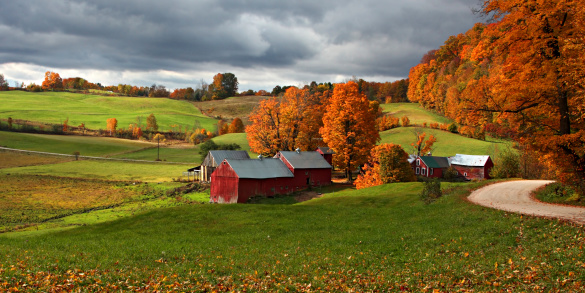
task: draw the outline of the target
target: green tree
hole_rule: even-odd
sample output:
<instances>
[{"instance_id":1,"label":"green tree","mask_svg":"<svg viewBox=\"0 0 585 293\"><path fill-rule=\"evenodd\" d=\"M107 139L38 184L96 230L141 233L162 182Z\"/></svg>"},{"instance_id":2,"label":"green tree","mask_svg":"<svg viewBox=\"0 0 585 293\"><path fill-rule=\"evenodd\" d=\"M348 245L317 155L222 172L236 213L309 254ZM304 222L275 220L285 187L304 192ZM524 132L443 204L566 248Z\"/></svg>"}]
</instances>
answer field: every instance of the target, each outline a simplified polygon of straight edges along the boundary
<instances>
[{"instance_id":1,"label":"green tree","mask_svg":"<svg viewBox=\"0 0 585 293\"><path fill-rule=\"evenodd\" d=\"M153 131L158 131L159 126L158 128L157 120L154 114L151 113L147 118L147 129Z\"/></svg>"},{"instance_id":2,"label":"green tree","mask_svg":"<svg viewBox=\"0 0 585 293\"><path fill-rule=\"evenodd\" d=\"M0 91L5 91L9 89L9 85L7 81L5 79L3 74L0 74Z\"/></svg>"}]
</instances>

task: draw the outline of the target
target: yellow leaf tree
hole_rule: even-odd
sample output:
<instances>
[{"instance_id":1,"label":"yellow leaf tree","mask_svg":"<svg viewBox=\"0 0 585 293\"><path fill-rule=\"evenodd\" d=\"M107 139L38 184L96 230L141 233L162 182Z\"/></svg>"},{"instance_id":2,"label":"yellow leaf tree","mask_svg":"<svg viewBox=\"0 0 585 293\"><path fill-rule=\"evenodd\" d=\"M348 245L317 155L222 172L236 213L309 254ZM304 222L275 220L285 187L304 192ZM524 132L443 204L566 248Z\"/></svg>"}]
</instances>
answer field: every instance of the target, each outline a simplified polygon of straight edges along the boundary
<instances>
[{"instance_id":1,"label":"yellow leaf tree","mask_svg":"<svg viewBox=\"0 0 585 293\"><path fill-rule=\"evenodd\" d=\"M352 181L352 171L367 161L370 151L380 139L376 126L376 118L370 108L370 103L364 94L360 94L358 84L350 80L348 83L335 85L333 94L326 108L326 111L323 117L323 126L320 131L324 141L336 153L333 159L335 165L345 170L348 179Z\"/></svg>"},{"instance_id":2,"label":"yellow leaf tree","mask_svg":"<svg viewBox=\"0 0 585 293\"><path fill-rule=\"evenodd\" d=\"M408 154L404 151L400 145L390 144L382 144L372 149L368 163L364 165L363 173L358 176L355 182L356 188L359 189L375 186L388 183L401 182L411 182L416 181L416 177L408 161Z\"/></svg>"}]
</instances>

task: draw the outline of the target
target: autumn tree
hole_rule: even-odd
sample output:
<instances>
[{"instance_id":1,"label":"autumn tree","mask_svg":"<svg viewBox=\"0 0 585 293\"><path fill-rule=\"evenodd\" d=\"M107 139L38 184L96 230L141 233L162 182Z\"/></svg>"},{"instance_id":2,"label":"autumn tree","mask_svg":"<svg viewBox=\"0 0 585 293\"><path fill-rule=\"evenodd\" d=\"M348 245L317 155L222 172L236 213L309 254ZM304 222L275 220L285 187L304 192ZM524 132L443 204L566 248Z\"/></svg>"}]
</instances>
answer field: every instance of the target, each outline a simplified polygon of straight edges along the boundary
<instances>
[{"instance_id":1,"label":"autumn tree","mask_svg":"<svg viewBox=\"0 0 585 293\"><path fill-rule=\"evenodd\" d=\"M425 140L426 134L425 132L418 128L417 128L413 130L413 133L415 137L415 142L410 144L411 145L413 149L413 153L418 156L425 155L432 152L434 143L436 142L436 138L432 135L428 135L430 136Z\"/></svg>"},{"instance_id":2,"label":"autumn tree","mask_svg":"<svg viewBox=\"0 0 585 293\"><path fill-rule=\"evenodd\" d=\"M241 133L245 131L245 129L242 121L240 118L236 117L237 118L234 118L229 126L228 132L231 133Z\"/></svg>"},{"instance_id":3,"label":"autumn tree","mask_svg":"<svg viewBox=\"0 0 585 293\"><path fill-rule=\"evenodd\" d=\"M115 133L117 126L118 121L117 120L116 118L110 118L108 119L107 120L107 129L110 133L110 135L113 135Z\"/></svg>"},{"instance_id":4,"label":"autumn tree","mask_svg":"<svg viewBox=\"0 0 585 293\"><path fill-rule=\"evenodd\" d=\"M408 154L404 151L400 145L390 144L382 144L372 149L369 160L364 166L362 174L359 174L355 182L356 188L359 189L388 183L401 182L409 182L416 181L416 177L408 161Z\"/></svg>"},{"instance_id":5,"label":"autumn tree","mask_svg":"<svg viewBox=\"0 0 585 293\"><path fill-rule=\"evenodd\" d=\"M159 126L158 128L157 120L154 114L152 112L147 118L147 130L156 131L158 131Z\"/></svg>"},{"instance_id":6,"label":"autumn tree","mask_svg":"<svg viewBox=\"0 0 585 293\"><path fill-rule=\"evenodd\" d=\"M229 130L229 126L225 121L221 120L219 120L217 124L218 131L218 135L222 135L227 134Z\"/></svg>"},{"instance_id":7,"label":"autumn tree","mask_svg":"<svg viewBox=\"0 0 585 293\"><path fill-rule=\"evenodd\" d=\"M5 78L3 74L0 74L0 91L5 91L9 89L9 85L7 81L6 82Z\"/></svg>"},{"instance_id":8,"label":"autumn tree","mask_svg":"<svg viewBox=\"0 0 585 293\"><path fill-rule=\"evenodd\" d=\"M320 131L324 141L337 154L333 157L335 166L345 169L348 179L352 180L352 171L367 161L370 151L380 139L376 126L375 118L372 113L369 102L365 95L359 93L358 84L352 81L342 84L337 84L334 89L333 94L327 106L326 111L323 117L323 126Z\"/></svg>"},{"instance_id":9,"label":"autumn tree","mask_svg":"<svg viewBox=\"0 0 585 293\"><path fill-rule=\"evenodd\" d=\"M212 94L212 99L216 100L217 99L224 99L233 96L237 95L238 85L238 81L236 77L233 73L217 73L213 78L213 83L209 86Z\"/></svg>"},{"instance_id":10,"label":"autumn tree","mask_svg":"<svg viewBox=\"0 0 585 293\"><path fill-rule=\"evenodd\" d=\"M299 148L304 151L309 150L314 150L319 144L321 136L319 130L323 122L322 118L324 111L323 103L327 98L327 94L319 93L311 94L308 89L301 89L294 87L289 87L283 96L280 100L274 98L261 101L259 105L248 118L251 124L246 127L247 137L252 151L266 156L270 156L281 150L290 151Z\"/></svg>"},{"instance_id":11,"label":"autumn tree","mask_svg":"<svg viewBox=\"0 0 585 293\"><path fill-rule=\"evenodd\" d=\"M45 78L42 84L42 89L45 90L50 90L55 91L62 90L63 88L63 83L61 78L58 73L49 71L48 70L45 74Z\"/></svg>"},{"instance_id":12,"label":"autumn tree","mask_svg":"<svg viewBox=\"0 0 585 293\"><path fill-rule=\"evenodd\" d=\"M67 118L63 123L63 132L67 132L69 129L69 124L68 126L69 118Z\"/></svg>"}]
</instances>

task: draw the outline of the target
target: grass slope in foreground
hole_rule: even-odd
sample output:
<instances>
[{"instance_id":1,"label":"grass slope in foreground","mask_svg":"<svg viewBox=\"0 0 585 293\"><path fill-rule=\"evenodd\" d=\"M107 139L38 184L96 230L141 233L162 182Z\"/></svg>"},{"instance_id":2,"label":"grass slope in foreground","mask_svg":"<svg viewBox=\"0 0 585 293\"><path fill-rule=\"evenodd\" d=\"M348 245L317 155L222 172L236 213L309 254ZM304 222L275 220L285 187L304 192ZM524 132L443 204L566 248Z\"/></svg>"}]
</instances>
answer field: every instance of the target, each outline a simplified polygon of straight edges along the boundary
<instances>
[{"instance_id":1,"label":"grass slope in foreground","mask_svg":"<svg viewBox=\"0 0 585 293\"><path fill-rule=\"evenodd\" d=\"M106 119L111 118L117 118L119 128L127 128L130 123L137 123L137 117L142 116L142 124L146 125L146 119L151 113L155 114L160 130L169 131L171 125L180 125L192 129L197 121L201 128L212 129L217 121L203 115L192 103L163 98L110 97L63 92L48 92L34 93L18 91L2 91L0 95L0 114L4 119L8 118L29 120L56 124L60 124L69 117L69 125L77 126L84 122L87 128L94 129L106 129Z\"/></svg>"},{"instance_id":2,"label":"grass slope in foreground","mask_svg":"<svg viewBox=\"0 0 585 293\"><path fill-rule=\"evenodd\" d=\"M326 291L419 291L436 289L442 291L476 290L481 291L581 291L585 269L583 258L584 229L566 223L511 214L472 205L461 198L462 194L482 183L460 184L449 195L430 205L425 205L417 198L421 188L420 182L385 185L356 191L335 192L320 199L295 205L195 205L159 210L120 220L45 235L10 238L0 235L0 291L16 287L47 291L58 285L68 289L83 287L87 290L164 290L283 291L287 290Z\"/></svg>"}]
</instances>

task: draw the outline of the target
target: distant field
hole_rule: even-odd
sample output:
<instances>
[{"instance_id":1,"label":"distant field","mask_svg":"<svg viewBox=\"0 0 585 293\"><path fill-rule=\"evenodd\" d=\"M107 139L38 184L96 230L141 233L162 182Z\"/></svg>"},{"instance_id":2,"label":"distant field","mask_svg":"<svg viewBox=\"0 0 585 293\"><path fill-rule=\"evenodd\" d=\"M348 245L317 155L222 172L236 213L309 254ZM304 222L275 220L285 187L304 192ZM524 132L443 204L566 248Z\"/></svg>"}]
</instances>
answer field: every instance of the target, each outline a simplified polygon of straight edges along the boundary
<instances>
[{"instance_id":1,"label":"distant field","mask_svg":"<svg viewBox=\"0 0 585 293\"><path fill-rule=\"evenodd\" d=\"M435 141L433 155L438 156L452 156L456 154L483 155L490 154L494 145L508 145L509 142L493 139L488 137L486 141L472 139L448 132L439 130L424 128L420 129L427 134L427 139L432 133L437 139L437 143ZM414 127L398 127L380 133L381 139L381 143L389 143L400 144L407 153L412 154L412 148L411 144L415 142L415 136L413 133Z\"/></svg>"},{"instance_id":2,"label":"distant field","mask_svg":"<svg viewBox=\"0 0 585 293\"><path fill-rule=\"evenodd\" d=\"M191 166L185 165L174 165L150 163L136 163L109 161L99 161L81 160L55 164L25 167L0 169L0 176L6 176L6 174L39 175L46 175L75 178L94 179L120 181L169 182L174 178L181 178L182 172L187 170Z\"/></svg>"},{"instance_id":3,"label":"distant field","mask_svg":"<svg viewBox=\"0 0 585 293\"><path fill-rule=\"evenodd\" d=\"M171 147L161 147L160 152L160 159L172 162L181 162L192 163L195 165L199 165L202 161L198 152L199 150L199 146L194 146L177 148ZM227 134L213 138L212 140L217 143L227 144L230 143L236 143L240 145L241 149L247 151L253 159L257 154L252 153L248 144L245 133L233 133L231 134ZM136 152L126 153L114 156L115 158L119 158L141 160L153 160L157 158L157 148L151 148L149 149L141 150Z\"/></svg>"},{"instance_id":4,"label":"distant field","mask_svg":"<svg viewBox=\"0 0 585 293\"><path fill-rule=\"evenodd\" d=\"M232 97L227 99L192 103L197 107L201 109L213 117L220 116L227 119L232 119L237 117L241 118L245 123L248 116L259 103L262 100L268 99L272 97L254 96L245 96L241 97Z\"/></svg>"},{"instance_id":5,"label":"distant field","mask_svg":"<svg viewBox=\"0 0 585 293\"><path fill-rule=\"evenodd\" d=\"M81 155L88 156L105 156L122 152L134 151L153 146L153 144L136 141L112 138L83 136L63 135L52 135L34 134L11 132L0 131L0 146L18 149L47 152L65 154L71 154L74 152L79 151Z\"/></svg>"},{"instance_id":6,"label":"distant field","mask_svg":"<svg viewBox=\"0 0 585 293\"><path fill-rule=\"evenodd\" d=\"M170 130L171 124L180 125L184 128L200 127L213 130L217 121L203 115L192 103L162 98L109 97L63 92L46 92L36 93L17 91L2 91L0 95L0 118L5 119L10 118L58 124L69 118L69 125L77 126L84 122L87 128L94 129L106 129L106 119L111 118L117 118L119 128L126 128L132 123L137 123L137 117L142 116L141 124L146 125L147 116L153 113L157 119L159 129L163 131Z\"/></svg>"},{"instance_id":7,"label":"distant field","mask_svg":"<svg viewBox=\"0 0 585 293\"><path fill-rule=\"evenodd\" d=\"M387 104L381 104L380 106L384 112L389 114L394 117L400 118L404 116L407 116L412 124L416 124L421 125L425 122L430 123L436 122L441 124L446 123L451 123L451 120L429 111L423 108L417 103L391 103Z\"/></svg>"},{"instance_id":8,"label":"distant field","mask_svg":"<svg viewBox=\"0 0 585 293\"><path fill-rule=\"evenodd\" d=\"M59 163L70 161L75 158L60 157L40 155L36 154L31 154L16 152L6 151L0 150L0 169L5 168L9 168L40 165Z\"/></svg>"}]
</instances>

